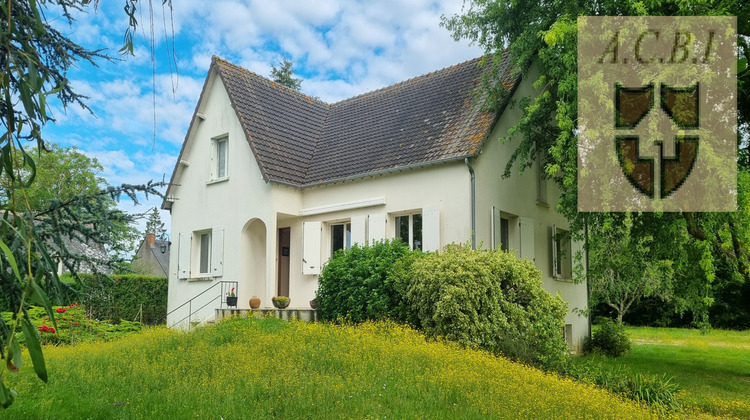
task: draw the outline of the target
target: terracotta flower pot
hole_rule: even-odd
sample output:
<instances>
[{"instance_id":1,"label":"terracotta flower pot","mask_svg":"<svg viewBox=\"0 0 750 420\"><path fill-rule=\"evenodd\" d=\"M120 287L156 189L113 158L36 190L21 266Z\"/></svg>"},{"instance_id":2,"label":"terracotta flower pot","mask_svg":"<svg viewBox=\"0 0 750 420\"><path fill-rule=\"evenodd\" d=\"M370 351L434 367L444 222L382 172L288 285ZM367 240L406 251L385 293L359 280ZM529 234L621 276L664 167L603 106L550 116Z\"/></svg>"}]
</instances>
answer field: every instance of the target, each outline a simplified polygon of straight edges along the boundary
<instances>
[{"instance_id":1,"label":"terracotta flower pot","mask_svg":"<svg viewBox=\"0 0 750 420\"><path fill-rule=\"evenodd\" d=\"M254 296L249 300L249 304L252 310L253 309L257 309L260 307L261 301L259 297L255 296Z\"/></svg>"}]
</instances>

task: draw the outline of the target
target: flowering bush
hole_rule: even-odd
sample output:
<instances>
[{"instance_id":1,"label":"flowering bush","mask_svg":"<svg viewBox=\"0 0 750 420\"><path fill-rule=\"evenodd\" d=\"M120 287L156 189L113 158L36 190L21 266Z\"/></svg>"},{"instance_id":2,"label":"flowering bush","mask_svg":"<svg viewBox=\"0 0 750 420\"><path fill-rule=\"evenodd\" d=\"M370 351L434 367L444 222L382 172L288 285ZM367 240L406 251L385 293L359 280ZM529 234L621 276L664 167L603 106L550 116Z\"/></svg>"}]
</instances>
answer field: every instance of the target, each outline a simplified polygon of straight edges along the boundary
<instances>
[{"instance_id":1,"label":"flowering bush","mask_svg":"<svg viewBox=\"0 0 750 420\"><path fill-rule=\"evenodd\" d=\"M41 343L54 345L65 344L75 344L81 342L107 340L120 336L128 332L139 331L142 325L137 322L122 321L117 325L92 319L87 315L86 307L77 303L74 303L66 306L54 307L56 326L49 318L42 307L33 307L28 310L29 316L39 333ZM8 321L12 320L12 313L4 312L2 317ZM23 335L18 335L19 342L23 342Z\"/></svg>"}]
</instances>

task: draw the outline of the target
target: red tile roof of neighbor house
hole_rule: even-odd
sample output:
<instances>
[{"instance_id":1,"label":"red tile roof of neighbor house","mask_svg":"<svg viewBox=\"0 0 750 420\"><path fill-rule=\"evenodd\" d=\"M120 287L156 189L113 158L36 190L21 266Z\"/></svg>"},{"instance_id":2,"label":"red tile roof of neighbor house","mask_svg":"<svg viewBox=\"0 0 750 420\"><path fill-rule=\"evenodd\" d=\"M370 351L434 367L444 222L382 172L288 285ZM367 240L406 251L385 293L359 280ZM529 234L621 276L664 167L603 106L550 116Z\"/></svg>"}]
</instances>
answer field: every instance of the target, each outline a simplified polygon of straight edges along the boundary
<instances>
[{"instance_id":1,"label":"red tile roof of neighbor house","mask_svg":"<svg viewBox=\"0 0 750 420\"><path fill-rule=\"evenodd\" d=\"M480 83L483 69L478 58L342 101L329 104L285 87L220 58L213 56L211 70L218 72L266 182L274 182L302 188L468 157L477 156L499 113L482 112L475 100L475 89ZM521 76L511 72L506 53L499 70L503 84L512 91L518 84Z\"/></svg>"}]
</instances>

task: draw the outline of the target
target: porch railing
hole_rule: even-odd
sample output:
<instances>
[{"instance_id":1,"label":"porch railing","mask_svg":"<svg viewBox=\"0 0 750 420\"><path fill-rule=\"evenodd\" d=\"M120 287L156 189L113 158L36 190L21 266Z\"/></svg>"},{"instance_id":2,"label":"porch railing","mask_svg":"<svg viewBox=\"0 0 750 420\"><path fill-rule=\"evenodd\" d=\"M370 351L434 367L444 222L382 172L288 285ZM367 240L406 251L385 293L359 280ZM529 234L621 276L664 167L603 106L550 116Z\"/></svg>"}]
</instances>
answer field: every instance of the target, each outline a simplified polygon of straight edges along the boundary
<instances>
[{"instance_id":1,"label":"porch railing","mask_svg":"<svg viewBox=\"0 0 750 420\"><path fill-rule=\"evenodd\" d=\"M188 311L188 315L167 326L170 328L187 320L189 330L192 326L192 317L201 310L214 303L219 300L219 309L222 309L226 303L226 297L233 288L237 294L238 281L219 281L167 313L166 317L184 308L187 306ZM201 305L202 301L195 302L204 295L209 300ZM217 292L217 295L212 295L211 291ZM196 309L192 309L195 303Z\"/></svg>"}]
</instances>

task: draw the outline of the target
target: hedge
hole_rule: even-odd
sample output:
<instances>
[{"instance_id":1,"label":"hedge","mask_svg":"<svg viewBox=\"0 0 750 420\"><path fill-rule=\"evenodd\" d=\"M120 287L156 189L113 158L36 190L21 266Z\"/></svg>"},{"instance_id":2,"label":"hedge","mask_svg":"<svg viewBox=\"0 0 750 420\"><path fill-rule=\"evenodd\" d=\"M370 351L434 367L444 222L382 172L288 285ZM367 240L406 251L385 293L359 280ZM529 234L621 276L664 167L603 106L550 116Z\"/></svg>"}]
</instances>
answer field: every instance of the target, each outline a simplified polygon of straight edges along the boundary
<instances>
[{"instance_id":1,"label":"hedge","mask_svg":"<svg viewBox=\"0 0 750 420\"><path fill-rule=\"evenodd\" d=\"M62 278L79 292L78 296L71 296L71 301L61 303L66 304L78 302L85 305L90 316L95 319L106 320L116 323L120 320L137 321L152 325L164 323L167 311L168 279L164 277L156 277L137 274L115 275L108 276L89 274L79 274L80 283L69 277Z\"/></svg>"}]
</instances>

